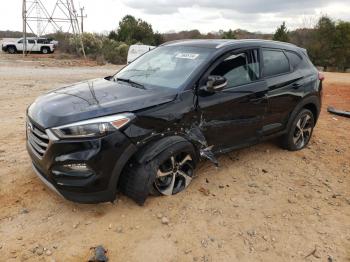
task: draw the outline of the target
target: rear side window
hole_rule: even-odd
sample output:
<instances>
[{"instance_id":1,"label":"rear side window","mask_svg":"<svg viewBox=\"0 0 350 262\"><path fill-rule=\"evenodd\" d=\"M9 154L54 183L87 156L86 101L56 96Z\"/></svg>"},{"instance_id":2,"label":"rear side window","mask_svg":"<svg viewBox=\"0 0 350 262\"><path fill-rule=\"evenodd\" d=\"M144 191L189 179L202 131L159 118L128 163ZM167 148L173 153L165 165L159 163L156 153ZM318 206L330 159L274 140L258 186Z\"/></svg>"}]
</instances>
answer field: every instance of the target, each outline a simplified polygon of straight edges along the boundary
<instances>
[{"instance_id":1,"label":"rear side window","mask_svg":"<svg viewBox=\"0 0 350 262\"><path fill-rule=\"evenodd\" d=\"M295 53L294 52L286 51L285 53L287 56L289 60L291 67L293 71L299 66L302 61L302 58L298 55Z\"/></svg>"},{"instance_id":2,"label":"rear side window","mask_svg":"<svg viewBox=\"0 0 350 262\"><path fill-rule=\"evenodd\" d=\"M245 52L228 55L211 73L211 75L218 75L223 76L227 79L229 88L250 83L260 78L260 74L259 59L258 50L250 50Z\"/></svg>"},{"instance_id":3,"label":"rear side window","mask_svg":"<svg viewBox=\"0 0 350 262\"><path fill-rule=\"evenodd\" d=\"M28 40L28 43L31 44L35 44L35 41L33 40Z\"/></svg>"},{"instance_id":4,"label":"rear side window","mask_svg":"<svg viewBox=\"0 0 350 262\"><path fill-rule=\"evenodd\" d=\"M49 40L47 39L38 39L37 42L39 44L48 44L49 42Z\"/></svg>"},{"instance_id":5,"label":"rear side window","mask_svg":"<svg viewBox=\"0 0 350 262\"><path fill-rule=\"evenodd\" d=\"M286 56L282 51L274 50L263 50L264 73L265 76L272 76L290 72L290 66L288 60Z\"/></svg>"}]
</instances>

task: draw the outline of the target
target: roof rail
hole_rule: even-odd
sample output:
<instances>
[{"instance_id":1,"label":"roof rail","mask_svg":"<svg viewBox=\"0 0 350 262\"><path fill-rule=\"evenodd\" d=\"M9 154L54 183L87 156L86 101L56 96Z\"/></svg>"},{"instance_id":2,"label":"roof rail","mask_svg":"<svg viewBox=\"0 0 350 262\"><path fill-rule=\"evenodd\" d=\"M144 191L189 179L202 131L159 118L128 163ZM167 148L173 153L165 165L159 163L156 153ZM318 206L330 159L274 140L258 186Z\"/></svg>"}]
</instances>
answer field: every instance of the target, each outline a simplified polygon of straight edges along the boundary
<instances>
[{"instance_id":1,"label":"roof rail","mask_svg":"<svg viewBox=\"0 0 350 262\"><path fill-rule=\"evenodd\" d=\"M222 43L215 47L218 49L222 47L227 46L229 44L233 43L234 41L238 41L236 40L228 40Z\"/></svg>"},{"instance_id":2,"label":"roof rail","mask_svg":"<svg viewBox=\"0 0 350 262\"><path fill-rule=\"evenodd\" d=\"M161 46L172 44L180 42L189 41L196 40L198 39L181 39L177 40L174 40L166 42L160 45Z\"/></svg>"},{"instance_id":3,"label":"roof rail","mask_svg":"<svg viewBox=\"0 0 350 262\"><path fill-rule=\"evenodd\" d=\"M287 45L291 46L296 47L296 45L290 43L278 41L273 40L259 39L237 39L233 40L228 40L217 46L218 49L228 45L231 44L243 41L247 41L254 42L254 41L259 42L276 43L283 44L283 45Z\"/></svg>"}]
</instances>

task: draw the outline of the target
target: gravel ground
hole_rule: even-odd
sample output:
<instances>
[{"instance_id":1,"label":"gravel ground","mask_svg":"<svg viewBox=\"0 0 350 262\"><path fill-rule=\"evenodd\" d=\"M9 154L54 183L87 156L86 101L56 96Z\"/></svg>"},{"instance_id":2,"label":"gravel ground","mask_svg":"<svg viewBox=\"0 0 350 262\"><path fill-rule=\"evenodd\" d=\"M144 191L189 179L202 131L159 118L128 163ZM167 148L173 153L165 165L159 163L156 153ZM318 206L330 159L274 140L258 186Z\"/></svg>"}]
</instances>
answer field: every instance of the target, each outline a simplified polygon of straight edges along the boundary
<instances>
[{"instance_id":1,"label":"gravel ground","mask_svg":"<svg viewBox=\"0 0 350 262\"><path fill-rule=\"evenodd\" d=\"M0 117L2 126L0 135L0 261L87 261L91 254L91 248L100 245L104 246L111 261L350 261L350 119L331 115L325 111L328 104L350 110L350 74L326 73L323 110L310 144L304 151L290 152L281 149L275 141L236 151L219 157L220 168L216 168L209 162L205 161L200 164L196 177L186 192L170 197L150 197L143 208L121 195L114 204L80 205L62 199L47 189L33 173L25 148L25 109L41 93L66 84L91 78L107 76L117 70L116 66L99 66L77 60L57 60L51 57L27 58L23 61L20 55L11 56L0 53Z\"/></svg>"}]
</instances>

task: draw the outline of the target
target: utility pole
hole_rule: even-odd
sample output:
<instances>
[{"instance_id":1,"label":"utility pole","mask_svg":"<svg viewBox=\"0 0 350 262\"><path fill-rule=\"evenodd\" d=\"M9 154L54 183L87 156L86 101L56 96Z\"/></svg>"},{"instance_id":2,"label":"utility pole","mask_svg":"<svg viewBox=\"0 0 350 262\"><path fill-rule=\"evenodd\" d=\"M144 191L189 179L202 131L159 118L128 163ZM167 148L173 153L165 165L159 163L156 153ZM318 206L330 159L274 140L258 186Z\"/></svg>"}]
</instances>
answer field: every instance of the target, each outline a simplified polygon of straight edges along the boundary
<instances>
[{"instance_id":1,"label":"utility pole","mask_svg":"<svg viewBox=\"0 0 350 262\"><path fill-rule=\"evenodd\" d=\"M26 12L27 12L26 4L26 0L23 0L22 10L23 26L23 40L22 45L23 43L23 58L26 54L27 46L27 41L26 37L27 33L26 30L27 26L27 22L26 18L27 16Z\"/></svg>"},{"instance_id":2,"label":"utility pole","mask_svg":"<svg viewBox=\"0 0 350 262\"><path fill-rule=\"evenodd\" d=\"M79 36L79 38L82 50L83 55L86 60L86 57L84 45L82 36L82 32L80 32L80 30L78 20L78 16L76 10L74 6L74 1L72 0L67 0L67 5L69 6L70 4L71 8L70 7L71 11L70 14L71 20L73 16L74 18L74 23L72 23L73 33L75 36L75 37Z\"/></svg>"},{"instance_id":3,"label":"utility pole","mask_svg":"<svg viewBox=\"0 0 350 262\"><path fill-rule=\"evenodd\" d=\"M85 8L83 7L80 8L80 14L81 12L80 16L77 17L81 18L81 33L84 33L84 18L87 18L87 15L84 15L84 12Z\"/></svg>"}]
</instances>

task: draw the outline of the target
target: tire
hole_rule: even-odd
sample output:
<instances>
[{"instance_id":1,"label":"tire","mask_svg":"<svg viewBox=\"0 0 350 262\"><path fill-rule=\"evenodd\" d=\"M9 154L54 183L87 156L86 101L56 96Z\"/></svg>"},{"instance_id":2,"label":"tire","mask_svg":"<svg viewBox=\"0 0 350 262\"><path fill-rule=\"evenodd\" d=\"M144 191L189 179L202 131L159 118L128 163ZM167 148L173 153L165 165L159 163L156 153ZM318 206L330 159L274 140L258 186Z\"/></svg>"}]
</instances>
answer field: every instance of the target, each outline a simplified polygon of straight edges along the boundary
<instances>
[{"instance_id":1,"label":"tire","mask_svg":"<svg viewBox=\"0 0 350 262\"><path fill-rule=\"evenodd\" d=\"M16 47L12 46L8 46L10 47L7 47L7 52L10 54L15 54L17 52Z\"/></svg>"},{"instance_id":2,"label":"tire","mask_svg":"<svg viewBox=\"0 0 350 262\"><path fill-rule=\"evenodd\" d=\"M314 115L310 110L306 109L302 109L298 114L293 121L287 134L282 137L282 146L286 149L292 151L297 151L305 148L308 144L311 138L313 131L315 123Z\"/></svg>"},{"instance_id":3,"label":"tire","mask_svg":"<svg viewBox=\"0 0 350 262\"><path fill-rule=\"evenodd\" d=\"M124 194L132 199L139 204L143 205L146 199L149 194L158 196L163 195L173 195L179 193L188 187L193 177L194 171L196 164L196 155L195 150L192 144L186 141L181 141L168 148L152 158L149 162L140 164L134 161L126 167L120 179L120 189ZM144 155L146 151L142 151Z\"/></svg>"},{"instance_id":4,"label":"tire","mask_svg":"<svg viewBox=\"0 0 350 262\"><path fill-rule=\"evenodd\" d=\"M49 48L45 47L44 46L41 50L42 54L49 54L50 52Z\"/></svg>"}]
</instances>

